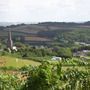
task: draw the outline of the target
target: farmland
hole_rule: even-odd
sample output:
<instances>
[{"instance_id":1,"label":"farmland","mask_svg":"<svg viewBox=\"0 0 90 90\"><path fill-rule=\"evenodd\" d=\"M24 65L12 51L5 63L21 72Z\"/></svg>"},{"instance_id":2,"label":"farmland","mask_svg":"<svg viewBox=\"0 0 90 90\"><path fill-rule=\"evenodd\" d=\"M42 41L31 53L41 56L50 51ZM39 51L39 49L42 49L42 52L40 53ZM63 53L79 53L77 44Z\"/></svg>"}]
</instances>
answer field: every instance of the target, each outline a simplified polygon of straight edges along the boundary
<instances>
[{"instance_id":1,"label":"farmland","mask_svg":"<svg viewBox=\"0 0 90 90\"><path fill-rule=\"evenodd\" d=\"M21 59L13 57L6 56L2 56L1 58L0 56L0 68L2 66L3 67L13 67L18 68L28 65L26 66L30 65L35 66L40 65L40 63L32 60ZM2 64L3 65L1 65L1 64Z\"/></svg>"}]
</instances>

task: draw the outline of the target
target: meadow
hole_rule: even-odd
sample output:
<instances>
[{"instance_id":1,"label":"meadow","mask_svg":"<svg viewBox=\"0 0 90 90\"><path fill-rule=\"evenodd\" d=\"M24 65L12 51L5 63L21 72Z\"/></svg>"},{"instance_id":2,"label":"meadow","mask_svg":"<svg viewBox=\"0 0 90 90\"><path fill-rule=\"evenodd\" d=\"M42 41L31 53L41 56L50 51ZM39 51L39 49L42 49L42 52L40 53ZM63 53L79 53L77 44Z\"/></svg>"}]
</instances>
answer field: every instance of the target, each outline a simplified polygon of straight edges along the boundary
<instances>
[{"instance_id":1,"label":"meadow","mask_svg":"<svg viewBox=\"0 0 90 90\"><path fill-rule=\"evenodd\" d=\"M18 58L7 56L1 56L0 59L0 67L9 67L20 68L24 66L29 66L27 65L35 66L40 65L40 63L32 60L24 59Z\"/></svg>"}]
</instances>

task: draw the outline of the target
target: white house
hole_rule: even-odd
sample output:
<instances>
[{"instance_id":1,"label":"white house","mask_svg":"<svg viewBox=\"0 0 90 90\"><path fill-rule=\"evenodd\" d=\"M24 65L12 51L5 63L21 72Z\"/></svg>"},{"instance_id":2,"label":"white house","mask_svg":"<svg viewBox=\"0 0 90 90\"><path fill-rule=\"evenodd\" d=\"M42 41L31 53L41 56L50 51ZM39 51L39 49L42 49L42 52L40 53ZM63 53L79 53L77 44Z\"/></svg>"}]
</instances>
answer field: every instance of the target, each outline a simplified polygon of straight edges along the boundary
<instances>
[{"instance_id":1,"label":"white house","mask_svg":"<svg viewBox=\"0 0 90 90\"><path fill-rule=\"evenodd\" d=\"M57 61L55 60L60 61L63 59L60 57L53 56L51 60L54 60Z\"/></svg>"},{"instance_id":2,"label":"white house","mask_svg":"<svg viewBox=\"0 0 90 90\"><path fill-rule=\"evenodd\" d=\"M15 46L13 46L12 49L13 50L17 51L17 47Z\"/></svg>"}]
</instances>

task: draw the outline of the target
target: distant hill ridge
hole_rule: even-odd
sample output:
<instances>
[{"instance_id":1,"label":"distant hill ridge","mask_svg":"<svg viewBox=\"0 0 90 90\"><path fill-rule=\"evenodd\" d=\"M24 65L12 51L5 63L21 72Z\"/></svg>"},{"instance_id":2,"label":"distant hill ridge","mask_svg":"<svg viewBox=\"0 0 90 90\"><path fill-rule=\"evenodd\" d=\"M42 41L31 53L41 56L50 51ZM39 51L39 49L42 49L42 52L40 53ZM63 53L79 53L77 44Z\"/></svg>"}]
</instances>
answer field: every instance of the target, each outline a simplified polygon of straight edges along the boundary
<instances>
[{"instance_id":1,"label":"distant hill ridge","mask_svg":"<svg viewBox=\"0 0 90 90\"><path fill-rule=\"evenodd\" d=\"M24 37L29 36L27 37L31 36L30 37L31 42L33 40L35 40L35 37L33 36L37 36L39 40L39 37L41 41L41 37L43 41L44 40L54 40L52 41L58 40L59 42L64 41L70 41L70 42L74 41L78 41L90 43L90 21L87 22L80 23L70 22L43 22L35 24L23 24L25 23L14 25L16 24L12 24L8 26L1 26L0 29L0 36L5 36L9 35L7 33L8 30L11 30L12 31L13 37L20 36ZM31 37L33 37L32 40L31 39ZM44 36L45 39L43 39Z\"/></svg>"},{"instance_id":2,"label":"distant hill ridge","mask_svg":"<svg viewBox=\"0 0 90 90\"><path fill-rule=\"evenodd\" d=\"M70 24L70 25L90 25L90 21L87 21L87 22L41 22L36 24L41 24L41 25L69 25ZM21 23L21 22L0 22L0 26L11 26L11 25L16 25L16 26L21 24L21 25L25 23ZM26 23L25 24L26 24ZM34 23L33 23L34 24Z\"/></svg>"}]
</instances>

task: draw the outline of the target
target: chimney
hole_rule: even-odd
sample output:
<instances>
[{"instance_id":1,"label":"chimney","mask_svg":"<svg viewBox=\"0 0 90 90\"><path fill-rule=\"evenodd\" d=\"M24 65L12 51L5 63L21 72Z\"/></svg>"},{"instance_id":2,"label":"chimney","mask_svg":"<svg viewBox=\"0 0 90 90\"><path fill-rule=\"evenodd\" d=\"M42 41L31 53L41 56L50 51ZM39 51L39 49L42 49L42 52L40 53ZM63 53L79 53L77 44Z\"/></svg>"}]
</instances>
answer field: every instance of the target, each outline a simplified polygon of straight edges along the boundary
<instances>
[{"instance_id":1,"label":"chimney","mask_svg":"<svg viewBox=\"0 0 90 90\"><path fill-rule=\"evenodd\" d=\"M7 45L8 43L8 48L12 49L13 47L12 35L11 31L9 29L8 34L8 40Z\"/></svg>"}]
</instances>

